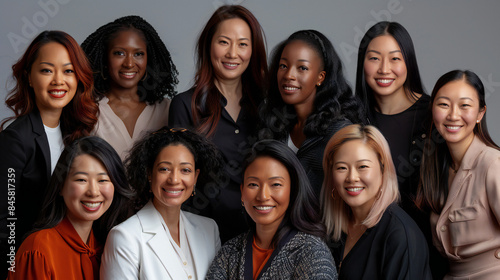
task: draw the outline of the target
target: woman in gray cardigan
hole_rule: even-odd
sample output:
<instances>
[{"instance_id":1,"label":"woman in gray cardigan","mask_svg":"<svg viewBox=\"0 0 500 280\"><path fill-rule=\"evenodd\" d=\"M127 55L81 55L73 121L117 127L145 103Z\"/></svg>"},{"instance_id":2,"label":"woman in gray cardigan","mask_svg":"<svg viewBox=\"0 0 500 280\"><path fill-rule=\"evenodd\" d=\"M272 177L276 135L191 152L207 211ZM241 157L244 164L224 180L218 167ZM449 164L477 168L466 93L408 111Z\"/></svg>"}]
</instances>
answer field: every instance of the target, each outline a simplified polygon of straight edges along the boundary
<instances>
[{"instance_id":1,"label":"woman in gray cardigan","mask_svg":"<svg viewBox=\"0 0 500 280\"><path fill-rule=\"evenodd\" d=\"M337 279L337 274L332 256L323 240L325 233L325 227L320 220L318 203L302 166L291 149L285 144L275 140L263 140L255 144L245 162L243 183L241 187L241 201L248 215L251 230L238 236L224 244L212 263L206 279Z\"/></svg>"}]
</instances>

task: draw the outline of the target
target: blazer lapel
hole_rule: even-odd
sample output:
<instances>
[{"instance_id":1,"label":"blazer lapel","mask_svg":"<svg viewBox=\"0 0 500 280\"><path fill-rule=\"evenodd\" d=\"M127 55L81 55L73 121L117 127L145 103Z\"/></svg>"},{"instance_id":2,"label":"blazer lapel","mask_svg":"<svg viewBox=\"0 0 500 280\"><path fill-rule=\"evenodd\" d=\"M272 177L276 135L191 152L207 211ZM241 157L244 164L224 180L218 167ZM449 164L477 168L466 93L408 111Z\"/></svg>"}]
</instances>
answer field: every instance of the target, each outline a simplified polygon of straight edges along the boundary
<instances>
[{"instance_id":1,"label":"blazer lapel","mask_svg":"<svg viewBox=\"0 0 500 280\"><path fill-rule=\"evenodd\" d=\"M51 162L50 149L47 137L44 129L42 120L39 111L35 108L29 115L30 120L32 124L33 131L36 135L35 140L40 149L41 150L45 160L47 177L50 182L51 170Z\"/></svg>"},{"instance_id":2,"label":"blazer lapel","mask_svg":"<svg viewBox=\"0 0 500 280\"><path fill-rule=\"evenodd\" d=\"M183 218L184 223L184 227L186 234L188 242L192 252L197 252L192 254L193 259L194 263L194 267L198 276L206 274L208 270L207 261L208 257L207 255L207 251L200 249L204 247L207 242L203 233L204 231L198 229L196 225L187 219L182 210L181 213L181 218Z\"/></svg>"},{"instance_id":3,"label":"blazer lapel","mask_svg":"<svg viewBox=\"0 0 500 280\"><path fill-rule=\"evenodd\" d=\"M150 201L143 209L144 211L138 212L138 216L141 222L143 229L143 233L152 235L151 239L147 240L148 245L162 264L165 270L172 279L185 279L186 275L182 267L182 264L179 260L176 253L171 244L166 232L161 223L161 216L154 207L153 203Z\"/></svg>"}]
</instances>

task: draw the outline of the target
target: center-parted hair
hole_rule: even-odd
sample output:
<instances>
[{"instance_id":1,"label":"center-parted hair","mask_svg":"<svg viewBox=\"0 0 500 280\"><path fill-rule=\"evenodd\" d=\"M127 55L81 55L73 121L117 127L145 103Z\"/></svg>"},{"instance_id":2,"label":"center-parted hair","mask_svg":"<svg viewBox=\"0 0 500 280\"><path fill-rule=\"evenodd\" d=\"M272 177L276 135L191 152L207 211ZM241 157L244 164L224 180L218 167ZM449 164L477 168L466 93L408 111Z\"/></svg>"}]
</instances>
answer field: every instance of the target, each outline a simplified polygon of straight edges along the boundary
<instances>
[{"instance_id":1,"label":"center-parted hair","mask_svg":"<svg viewBox=\"0 0 500 280\"><path fill-rule=\"evenodd\" d=\"M379 130L373 126L369 125L365 126L358 124L354 124L343 128L333 135L329 141L325 149L323 161L324 177L323 186L321 192L321 205L323 221L326 226L328 235L335 241L340 240L342 232L347 233L348 223L352 216L352 210L343 200L338 194L332 197L332 193L336 186L334 186L333 170L334 164L333 160L336 153L341 149L343 144L349 141L360 140L371 148L377 155L381 168L382 176L381 195L374 203L367 217L362 223L369 228L375 226L381 219L386 209L390 204L399 200L399 192L396 171L392 159L388 143Z\"/></svg>"},{"instance_id":2,"label":"center-parted hair","mask_svg":"<svg viewBox=\"0 0 500 280\"><path fill-rule=\"evenodd\" d=\"M117 37L118 33L122 31L132 30L137 32L145 41L147 48L147 67L145 77L138 83L138 93L140 100L152 104L163 100L164 97L173 98L176 93L175 88L178 82L177 76L178 72L172 60L170 53L154 28L145 20L141 17L132 15L119 18L114 21L102 26L87 37L81 46L87 55L92 65L94 71L95 93L96 99L99 100L110 90L108 63L108 50L113 39Z\"/></svg>"},{"instance_id":3,"label":"center-parted hair","mask_svg":"<svg viewBox=\"0 0 500 280\"><path fill-rule=\"evenodd\" d=\"M113 183L114 191L113 201L108 209L98 220L94 221L93 226L94 234L101 244L104 244L107 236L112 227L124 221L128 216L131 200L134 196L134 191L129 187L122 162L115 150L104 140L95 136L90 136L78 139L73 142L65 148L60 157L53 173L45 194L40 215L36 223L34 232L42 229L53 228L63 220L67 213L67 207L62 196L60 194L64 186L75 158L80 155L89 155L101 162L104 166L111 181Z\"/></svg>"},{"instance_id":4,"label":"center-parted hair","mask_svg":"<svg viewBox=\"0 0 500 280\"><path fill-rule=\"evenodd\" d=\"M187 148L193 156L195 161L195 169L199 169L200 171L197 181L197 185L204 186L207 184L218 180L218 175L223 168L224 162L220 153L216 146L203 136L184 128L174 128L165 127L145 135L141 140L136 142L125 161L129 183L136 190L137 194L135 201L136 210L141 209L153 196L148 178L152 172L154 163L157 157L165 147L181 145Z\"/></svg>"},{"instance_id":5,"label":"center-parted hair","mask_svg":"<svg viewBox=\"0 0 500 280\"><path fill-rule=\"evenodd\" d=\"M282 100L277 79L277 75L283 50L290 43L296 41L300 41L305 43L315 51L321 60L322 70L326 72L324 81L315 89L317 90L314 102L314 107L312 112L308 118L304 130L304 134L309 135L324 135L328 133L328 129L334 123L345 118L354 123L358 123L364 118L362 109L358 100L354 97L351 89L344 77L342 63L332 44L328 38L318 31L314 30L303 30L295 32L291 35L287 39L276 46L272 53L268 82L269 86L266 102L262 106L260 112L263 125L267 130L263 136L265 138L284 139L297 121L297 117L293 106L287 104Z\"/></svg>"},{"instance_id":6,"label":"center-parted hair","mask_svg":"<svg viewBox=\"0 0 500 280\"><path fill-rule=\"evenodd\" d=\"M278 161L286 167L290 177L290 198L289 205L284 217L275 234L271 243L275 247L279 242L290 230L294 229L323 238L325 237L325 227L321 221L319 208L319 204L300 161L297 158L293 151L285 144L276 140L268 140L262 140L254 144L250 152L245 159L243 169L244 170L254 161L258 158L263 157L270 157ZM247 220L251 228L255 231L256 223L247 215Z\"/></svg>"},{"instance_id":7,"label":"center-parted hair","mask_svg":"<svg viewBox=\"0 0 500 280\"><path fill-rule=\"evenodd\" d=\"M220 102L222 95L215 85L216 76L214 70L211 60L211 51L212 39L220 23L226 20L236 18L241 19L247 23L251 32L251 40L252 54L247 68L242 75L241 79L242 83L242 97L240 101L241 107L245 107L250 114L250 118L257 118L258 107L264 96L265 87L265 78L268 72L267 67L267 59L264 33L261 26L253 14L247 9L239 5L224 5L216 10L206 24L197 41L197 69L195 79L194 91L191 104L192 113L195 127L197 127L197 131L207 136L211 136L215 131L221 116L223 107Z\"/></svg>"}]
</instances>

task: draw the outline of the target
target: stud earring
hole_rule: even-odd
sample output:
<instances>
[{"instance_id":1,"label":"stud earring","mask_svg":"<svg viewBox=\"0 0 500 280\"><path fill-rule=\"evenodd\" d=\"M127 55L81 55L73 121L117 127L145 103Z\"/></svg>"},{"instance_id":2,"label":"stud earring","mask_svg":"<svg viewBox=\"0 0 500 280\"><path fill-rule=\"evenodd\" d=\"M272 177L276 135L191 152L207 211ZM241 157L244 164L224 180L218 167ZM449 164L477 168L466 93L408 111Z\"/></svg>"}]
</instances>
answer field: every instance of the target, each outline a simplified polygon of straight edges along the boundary
<instances>
[{"instance_id":1,"label":"stud earring","mask_svg":"<svg viewBox=\"0 0 500 280\"><path fill-rule=\"evenodd\" d=\"M321 84L322 83L318 83L317 86L320 86Z\"/></svg>"},{"instance_id":2,"label":"stud earring","mask_svg":"<svg viewBox=\"0 0 500 280\"><path fill-rule=\"evenodd\" d=\"M480 123L480 120L477 120L477 123Z\"/></svg>"},{"instance_id":3,"label":"stud earring","mask_svg":"<svg viewBox=\"0 0 500 280\"><path fill-rule=\"evenodd\" d=\"M192 197L196 195L196 184L194 184L193 189L193 191L191 195Z\"/></svg>"}]
</instances>

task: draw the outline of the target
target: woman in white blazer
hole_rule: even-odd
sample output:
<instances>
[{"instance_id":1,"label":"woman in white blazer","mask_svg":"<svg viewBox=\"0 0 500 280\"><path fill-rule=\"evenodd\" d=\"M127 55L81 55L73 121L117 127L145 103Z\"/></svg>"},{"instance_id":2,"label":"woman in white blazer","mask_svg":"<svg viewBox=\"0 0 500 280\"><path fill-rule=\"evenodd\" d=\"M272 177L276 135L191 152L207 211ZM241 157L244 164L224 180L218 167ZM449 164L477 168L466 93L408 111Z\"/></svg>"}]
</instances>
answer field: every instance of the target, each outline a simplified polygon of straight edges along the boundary
<instances>
[{"instance_id":1,"label":"woman in white blazer","mask_svg":"<svg viewBox=\"0 0 500 280\"><path fill-rule=\"evenodd\" d=\"M137 206L143 208L123 223L112 229L108 236L103 254L100 275L101 279L204 279L210 264L220 247L220 241L218 228L214 220L180 210L181 205L191 197L196 195L196 180L206 182L214 179L217 170L221 170L222 160L215 146L203 137L186 129L170 129L165 127L147 136L135 144L126 163L130 183L137 191Z\"/></svg>"}]
</instances>

